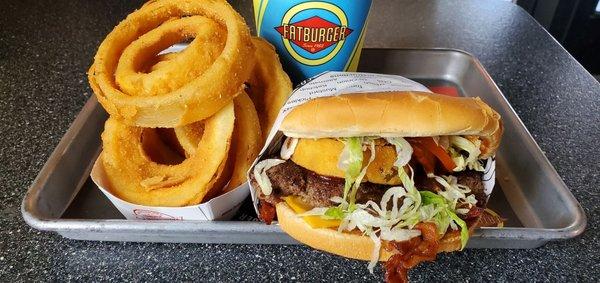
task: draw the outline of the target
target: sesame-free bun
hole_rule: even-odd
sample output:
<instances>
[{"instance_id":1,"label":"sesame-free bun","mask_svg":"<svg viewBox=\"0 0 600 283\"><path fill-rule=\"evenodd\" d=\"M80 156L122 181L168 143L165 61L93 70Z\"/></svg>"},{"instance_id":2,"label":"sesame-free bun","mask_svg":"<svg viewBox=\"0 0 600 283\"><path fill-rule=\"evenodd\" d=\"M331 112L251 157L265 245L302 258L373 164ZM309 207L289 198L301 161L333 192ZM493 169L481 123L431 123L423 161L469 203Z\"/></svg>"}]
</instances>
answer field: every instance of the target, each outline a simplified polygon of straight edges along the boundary
<instances>
[{"instance_id":1,"label":"sesame-free bun","mask_svg":"<svg viewBox=\"0 0 600 283\"><path fill-rule=\"evenodd\" d=\"M309 101L291 110L281 124L280 129L286 136L300 138L320 138L343 137L371 136L390 137L419 137L449 135L470 135L479 136L482 141L482 157L487 157L493 155L499 144L502 133L502 128L500 115L479 98L461 97L456 97L424 92L378 92L376 93L360 93L318 98Z\"/></svg>"},{"instance_id":2,"label":"sesame-free bun","mask_svg":"<svg viewBox=\"0 0 600 283\"><path fill-rule=\"evenodd\" d=\"M343 232L328 228L324 228L314 229L291 209L284 201L276 205L277 217L279 225L283 231L298 241L315 249L349 258L361 260L369 261L373 252L374 243L369 237L359 234ZM460 231L449 230L440 240L438 252L449 252L461 249ZM393 254L393 253L381 247L380 254L380 261L387 261ZM471 234L476 224L476 220L468 229Z\"/></svg>"}]
</instances>

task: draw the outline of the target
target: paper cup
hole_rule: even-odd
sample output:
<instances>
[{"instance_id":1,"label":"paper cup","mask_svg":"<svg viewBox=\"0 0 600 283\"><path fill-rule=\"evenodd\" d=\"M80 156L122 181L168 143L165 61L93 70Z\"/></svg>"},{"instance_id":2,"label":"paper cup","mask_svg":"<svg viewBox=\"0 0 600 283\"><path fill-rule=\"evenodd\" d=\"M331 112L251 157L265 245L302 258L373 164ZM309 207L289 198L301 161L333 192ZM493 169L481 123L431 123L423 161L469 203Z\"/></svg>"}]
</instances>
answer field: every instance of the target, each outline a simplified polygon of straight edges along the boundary
<instances>
[{"instance_id":1,"label":"paper cup","mask_svg":"<svg viewBox=\"0 0 600 283\"><path fill-rule=\"evenodd\" d=\"M295 84L326 71L356 71L362 48L367 24L367 20L372 0L334 0L318 1L296 0L254 0L254 7L257 35L265 39L275 46L285 69Z\"/></svg>"}]
</instances>

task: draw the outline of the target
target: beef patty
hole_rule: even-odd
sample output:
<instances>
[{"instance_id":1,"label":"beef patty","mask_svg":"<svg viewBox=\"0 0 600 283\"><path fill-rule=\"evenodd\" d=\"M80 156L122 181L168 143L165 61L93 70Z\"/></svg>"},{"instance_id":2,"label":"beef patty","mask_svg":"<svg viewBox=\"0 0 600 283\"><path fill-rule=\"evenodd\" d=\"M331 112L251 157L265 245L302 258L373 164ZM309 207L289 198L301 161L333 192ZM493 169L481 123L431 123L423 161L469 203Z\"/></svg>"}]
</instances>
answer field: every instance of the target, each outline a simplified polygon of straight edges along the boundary
<instances>
[{"instance_id":1,"label":"beef patty","mask_svg":"<svg viewBox=\"0 0 600 283\"><path fill-rule=\"evenodd\" d=\"M344 188L345 180L342 178L319 175L294 163L293 161L288 160L283 163L275 166L267 170L267 175L272 183L273 193L268 196L260 195L261 200L268 202L274 205L281 201L281 197L293 195L302 198L300 199L314 207L324 207L336 205L329 200L335 196L342 196ZM457 177L458 183L468 186L477 199L477 207L485 207L486 198L482 181L482 173L475 171L465 171L452 174ZM365 203L370 200L379 203L384 193L390 186L367 182L363 182L359 187L356 195L357 203ZM415 186L420 190L438 191L443 187L433 179L418 175L415 179ZM251 174L251 180L253 187L258 188L256 181L253 174Z\"/></svg>"}]
</instances>

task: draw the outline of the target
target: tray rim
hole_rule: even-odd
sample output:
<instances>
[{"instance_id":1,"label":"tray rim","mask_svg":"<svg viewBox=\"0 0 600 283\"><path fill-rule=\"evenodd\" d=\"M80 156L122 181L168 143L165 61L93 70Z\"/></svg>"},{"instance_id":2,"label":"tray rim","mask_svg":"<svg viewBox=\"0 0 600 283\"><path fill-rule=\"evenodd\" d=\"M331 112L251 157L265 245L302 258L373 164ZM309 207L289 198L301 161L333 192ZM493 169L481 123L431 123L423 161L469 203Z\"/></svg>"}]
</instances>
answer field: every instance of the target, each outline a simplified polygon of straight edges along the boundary
<instances>
[{"instance_id":1,"label":"tray rim","mask_svg":"<svg viewBox=\"0 0 600 283\"><path fill-rule=\"evenodd\" d=\"M56 156L62 154L71 142L74 135L83 127L95 108L99 106L96 98L93 94L87 101L50 156L32 183L24 197L21 206L22 217L29 226L42 231L66 232L87 231L102 231L108 227L117 228L109 232L114 233L161 231L212 232L232 232L230 231L257 233L257 228L261 234L281 234L288 236L276 225L266 225L260 222L248 221L236 221L158 220L92 219L77 219L43 218L35 209L36 197L45 182L59 164ZM490 239L506 239L510 233L510 238L524 240L553 241L574 238L583 233L587 225L587 217L582 207L541 149L538 144L497 85L487 72L479 60L473 55L463 50L451 48L364 48L370 50L394 50L424 52L448 52L457 53L471 60L487 82L497 90L502 95L501 100L515 115L517 120L525 130L525 135L533 141L534 149L542 153L541 160L542 166L559 176L557 181L566 189L558 192L575 204L577 213L575 221L566 227L556 228L533 228L517 227L495 228L483 227L476 230L473 236ZM91 165L89 165L86 172L91 171ZM80 186L74 190L79 190Z\"/></svg>"}]
</instances>

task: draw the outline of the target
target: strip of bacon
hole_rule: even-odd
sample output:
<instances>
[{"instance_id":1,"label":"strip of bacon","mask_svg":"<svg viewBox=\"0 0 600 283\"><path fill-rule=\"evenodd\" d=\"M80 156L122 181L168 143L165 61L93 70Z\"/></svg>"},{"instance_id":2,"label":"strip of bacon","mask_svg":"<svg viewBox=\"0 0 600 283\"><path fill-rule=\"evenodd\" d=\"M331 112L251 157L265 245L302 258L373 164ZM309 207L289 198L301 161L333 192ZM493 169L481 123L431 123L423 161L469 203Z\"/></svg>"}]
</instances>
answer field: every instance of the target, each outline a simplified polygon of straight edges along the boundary
<instances>
[{"instance_id":1,"label":"strip of bacon","mask_svg":"<svg viewBox=\"0 0 600 283\"><path fill-rule=\"evenodd\" d=\"M412 238L411 240L399 242L388 242L386 249L391 250L397 253L389 259L384 266L386 270L385 277L386 282L408 282L408 270L422 262L435 260L439 245L439 240L436 227L434 223L419 223L414 228L420 230L422 234L421 237Z\"/></svg>"},{"instance_id":2,"label":"strip of bacon","mask_svg":"<svg viewBox=\"0 0 600 283\"><path fill-rule=\"evenodd\" d=\"M268 225L270 225L275 218L276 212L275 206L265 201L260 200L262 201L259 201L259 218Z\"/></svg>"}]
</instances>

